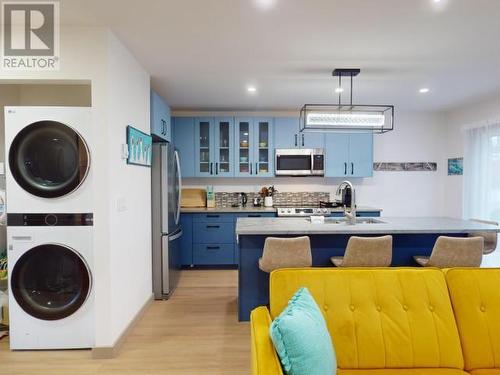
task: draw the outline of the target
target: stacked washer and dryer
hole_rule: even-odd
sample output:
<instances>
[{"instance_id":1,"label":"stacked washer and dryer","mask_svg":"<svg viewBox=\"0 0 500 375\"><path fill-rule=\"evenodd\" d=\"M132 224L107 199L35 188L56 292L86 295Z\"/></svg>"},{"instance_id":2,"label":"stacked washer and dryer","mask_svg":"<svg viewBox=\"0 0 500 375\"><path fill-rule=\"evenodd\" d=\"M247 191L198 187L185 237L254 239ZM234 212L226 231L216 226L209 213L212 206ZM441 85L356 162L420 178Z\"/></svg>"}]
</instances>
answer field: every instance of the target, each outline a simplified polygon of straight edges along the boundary
<instances>
[{"instance_id":1,"label":"stacked washer and dryer","mask_svg":"<svg viewBox=\"0 0 500 375\"><path fill-rule=\"evenodd\" d=\"M10 347L14 350L37 349L61 349L90 348L94 346L94 306L92 278L93 260L92 234L93 222L90 148L91 144L91 114L89 108L51 107L5 107L5 136L8 161L6 167L8 273L9 272Z\"/></svg>"}]
</instances>

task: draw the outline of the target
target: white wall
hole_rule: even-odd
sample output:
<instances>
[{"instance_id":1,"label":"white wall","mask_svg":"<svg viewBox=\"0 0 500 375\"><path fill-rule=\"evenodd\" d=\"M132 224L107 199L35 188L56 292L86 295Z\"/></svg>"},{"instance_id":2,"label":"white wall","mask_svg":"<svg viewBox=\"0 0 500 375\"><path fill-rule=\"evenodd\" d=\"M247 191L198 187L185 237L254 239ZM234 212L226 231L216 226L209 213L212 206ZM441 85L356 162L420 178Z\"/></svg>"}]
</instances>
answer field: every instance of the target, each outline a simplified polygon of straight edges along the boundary
<instances>
[{"instance_id":1,"label":"white wall","mask_svg":"<svg viewBox=\"0 0 500 375\"><path fill-rule=\"evenodd\" d=\"M362 205L382 208L385 216L434 216L443 214L442 189L442 183L445 172L443 144L445 137L444 117L440 114L406 113L396 113L395 131L384 134L374 136L374 160L381 162L421 162L426 161L438 163L438 172L374 172L373 178L363 178L352 179L356 188L358 205ZM244 179L203 179L191 178L184 181L185 186L205 186L209 184L214 185L216 191L258 191L262 185L276 184L278 191L325 191L333 193L342 179L334 178L283 178L253 179L251 185Z\"/></svg>"},{"instance_id":2,"label":"white wall","mask_svg":"<svg viewBox=\"0 0 500 375\"><path fill-rule=\"evenodd\" d=\"M489 98L487 98L456 108L445 113L446 131L446 152L448 157L464 157L465 128L486 122L500 119L500 94ZM450 216L462 217L463 213L462 199L463 189L463 180L462 176L448 176L445 182L444 186L446 193L443 199L445 206L445 213Z\"/></svg>"},{"instance_id":3,"label":"white wall","mask_svg":"<svg viewBox=\"0 0 500 375\"><path fill-rule=\"evenodd\" d=\"M94 198L94 257L95 329L96 347L112 346L119 337L123 328L151 294L151 272L150 255L142 251L137 253L137 257L146 256L139 261L134 258L121 259L118 255L127 239L132 244L125 249L129 255L132 247L140 241L143 248L150 248L150 180L148 167L139 172L136 167L125 167L125 162L120 160L118 143L124 142L125 128L130 124L147 131L145 124L149 123L149 77L136 61L106 29L97 27L75 27L61 26L61 55L59 71L31 71L17 72L0 70L0 83L36 83L41 81L59 84L90 82L92 89L91 96L93 119L92 159ZM127 212L116 214L114 202L117 194L127 197L129 203ZM139 215L136 220L141 224L134 226L130 217L134 215ZM140 283L134 283L133 275L143 275ZM131 282L125 281L132 276Z\"/></svg>"},{"instance_id":4,"label":"white wall","mask_svg":"<svg viewBox=\"0 0 500 375\"><path fill-rule=\"evenodd\" d=\"M109 215L109 231L111 239L111 266L110 270L111 292L112 337L117 338L151 295L152 284L151 233L151 179L150 168L128 165L121 157L121 146L126 143L125 125L131 125L146 133L150 131L150 79L149 75L113 34L108 35L108 119L107 123L108 141L109 184L110 192L108 205ZM118 204L125 205L125 210L118 210Z\"/></svg>"}]
</instances>

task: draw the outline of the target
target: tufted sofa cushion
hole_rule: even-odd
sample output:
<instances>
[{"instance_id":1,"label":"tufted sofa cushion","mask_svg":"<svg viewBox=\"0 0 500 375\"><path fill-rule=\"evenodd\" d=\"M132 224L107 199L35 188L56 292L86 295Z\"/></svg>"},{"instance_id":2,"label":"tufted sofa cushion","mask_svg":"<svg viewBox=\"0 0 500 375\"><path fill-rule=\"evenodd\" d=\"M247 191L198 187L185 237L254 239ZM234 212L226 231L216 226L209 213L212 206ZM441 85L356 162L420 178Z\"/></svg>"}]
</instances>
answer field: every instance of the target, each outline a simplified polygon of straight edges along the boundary
<instances>
[{"instance_id":1,"label":"tufted sofa cushion","mask_svg":"<svg viewBox=\"0 0 500 375\"><path fill-rule=\"evenodd\" d=\"M272 272L270 278L270 307L271 317L275 318L286 306L288 301L300 287L307 287L321 309L337 351L337 361L340 369L352 369L445 368L440 372L424 372L428 374L462 374L452 369L463 369L463 360L459 337L443 272L436 269L395 268L375 269L282 269ZM422 372L406 372L402 370L393 374L422 374ZM362 371L355 374L381 374L380 372ZM338 372L345 375L350 372Z\"/></svg>"},{"instance_id":2,"label":"tufted sofa cushion","mask_svg":"<svg viewBox=\"0 0 500 375\"><path fill-rule=\"evenodd\" d=\"M468 373L458 369L429 369L423 368L425 369L375 369L359 370L361 369L353 370L339 370L336 375L468 375ZM487 373L482 375L488 375Z\"/></svg>"},{"instance_id":3,"label":"tufted sofa cushion","mask_svg":"<svg viewBox=\"0 0 500 375\"><path fill-rule=\"evenodd\" d=\"M483 375L493 374L500 375L500 269L451 269L446 273L446 277L450 294L461 339L466 370L476 370L483 369L483 371L473 371L472 374Z\"/></svg>"}]
</instances>

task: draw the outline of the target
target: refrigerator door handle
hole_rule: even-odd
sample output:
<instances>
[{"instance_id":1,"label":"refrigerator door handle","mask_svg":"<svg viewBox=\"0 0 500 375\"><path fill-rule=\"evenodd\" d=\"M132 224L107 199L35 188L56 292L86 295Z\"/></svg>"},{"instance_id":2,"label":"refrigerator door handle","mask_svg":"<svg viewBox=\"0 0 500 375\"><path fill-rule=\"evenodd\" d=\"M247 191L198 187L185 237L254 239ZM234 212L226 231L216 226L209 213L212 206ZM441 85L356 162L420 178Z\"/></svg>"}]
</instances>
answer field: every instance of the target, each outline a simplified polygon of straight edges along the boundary
<instances>
[{"instance_id":1,"label":"refrigerator door handle","mask_svg":"<svg viewBox=\"0 0 500 375\"><path fill-rule=\"evenodd\" d=\"M175 241L176 240L180 238L181 236L182 238L183 232L181 228L179 231L174 234L170 236L169 237L169 242Z\"/></svg>"},{"instance_id":2,"label":"refrigerator door handle","mask_svg":"<svg viewBox=\"0 0 500 375\"><path fill-rule=\"evenodd\" d=\"M175 221L176 225L178 225L180 220L181 205L182 193L182 182L181 171L179 154L177 150L174 151L174 156L176 161L178 180L178 190L177 209Z\"/></svg>"}]
</instances>

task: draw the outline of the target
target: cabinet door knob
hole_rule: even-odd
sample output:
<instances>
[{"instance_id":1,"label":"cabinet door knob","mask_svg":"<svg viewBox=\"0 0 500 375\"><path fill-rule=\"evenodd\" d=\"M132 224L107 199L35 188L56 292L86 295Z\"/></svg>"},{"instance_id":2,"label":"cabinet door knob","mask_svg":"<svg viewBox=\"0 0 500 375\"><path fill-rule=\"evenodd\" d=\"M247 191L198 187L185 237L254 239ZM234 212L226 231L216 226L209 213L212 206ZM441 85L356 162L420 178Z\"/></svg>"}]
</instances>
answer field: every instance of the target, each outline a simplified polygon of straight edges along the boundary
<instances>
[{"instance_id":1,"label":"cabinet door knob","mask_svg":"<svg viewBox=\"0 0 500 375\"><path fill-rule=\"evenodd\" d=\"M351 162L351 175L355 174L354 173L354 163Z\"/></svg>"},{"instance_id":2,"label":"cabinet door knob","mask_svg":"<svg viewBox=\"0 0 500 375\"><path fill-rule=\"evenodd\" d=\"M305 137L303 133L302 135L302 147L306 146L305 145Z\"/></svg>"},{"instance_id":3,"label":"cabinet door knob","mask_svg":"<svg viewBox=\"0 0 500 375\"><path fill-rule=\"evenodd\" d=\"M253 174L253 169L252 168L253 166L250 162L250 174Z\"/></svg>"},{"instance_id":4,"label":"cabinet door knob","mask_svg":"<svg viewBox=\"0 0 500 375\"><path fill-rule=\"evenodd\" d=\"M258 163L255 163L256 167L255 168L255 172L257 176L258 174Z\"/></svg>"},{"instance_id":5,"label":"cabinet door knob","mask_svg":"<svg viewBox=\"0 0 500 375\"><path fill-rule=\"evenodd\" d=\"M347 175L347 164L345 161L344 166L344 174Z\"/></svg>"},{"instance_id":6,"label":"cabinet door knob","mask_svg":"<svg viewBox=\"0 0 500 375\"><path fill-rule=\"evenodd\" d=\"M212 176L213 172L213 163L210 163L210 173Z\"/></svg>"},{"instance_id":7,"label":"cabinet door knob","mask_svg":"<svg viewBox=\"0 0 500 375\"><path fill-rule=\"evenodd\" d=\"M298 144L298 136L299 135L295 134L295 145L297 148Z\"/></svg>"},{"instance_id":8,"label":"cabinet door knob","mask_svg":"<svg viewBox=\"0 0 500 375\"><path fill-rule=\"evenodd\" d=\"M218 162L215 163L216 167L216 173L214 174L218 175Z\"/></svg>"}]
</instances>

